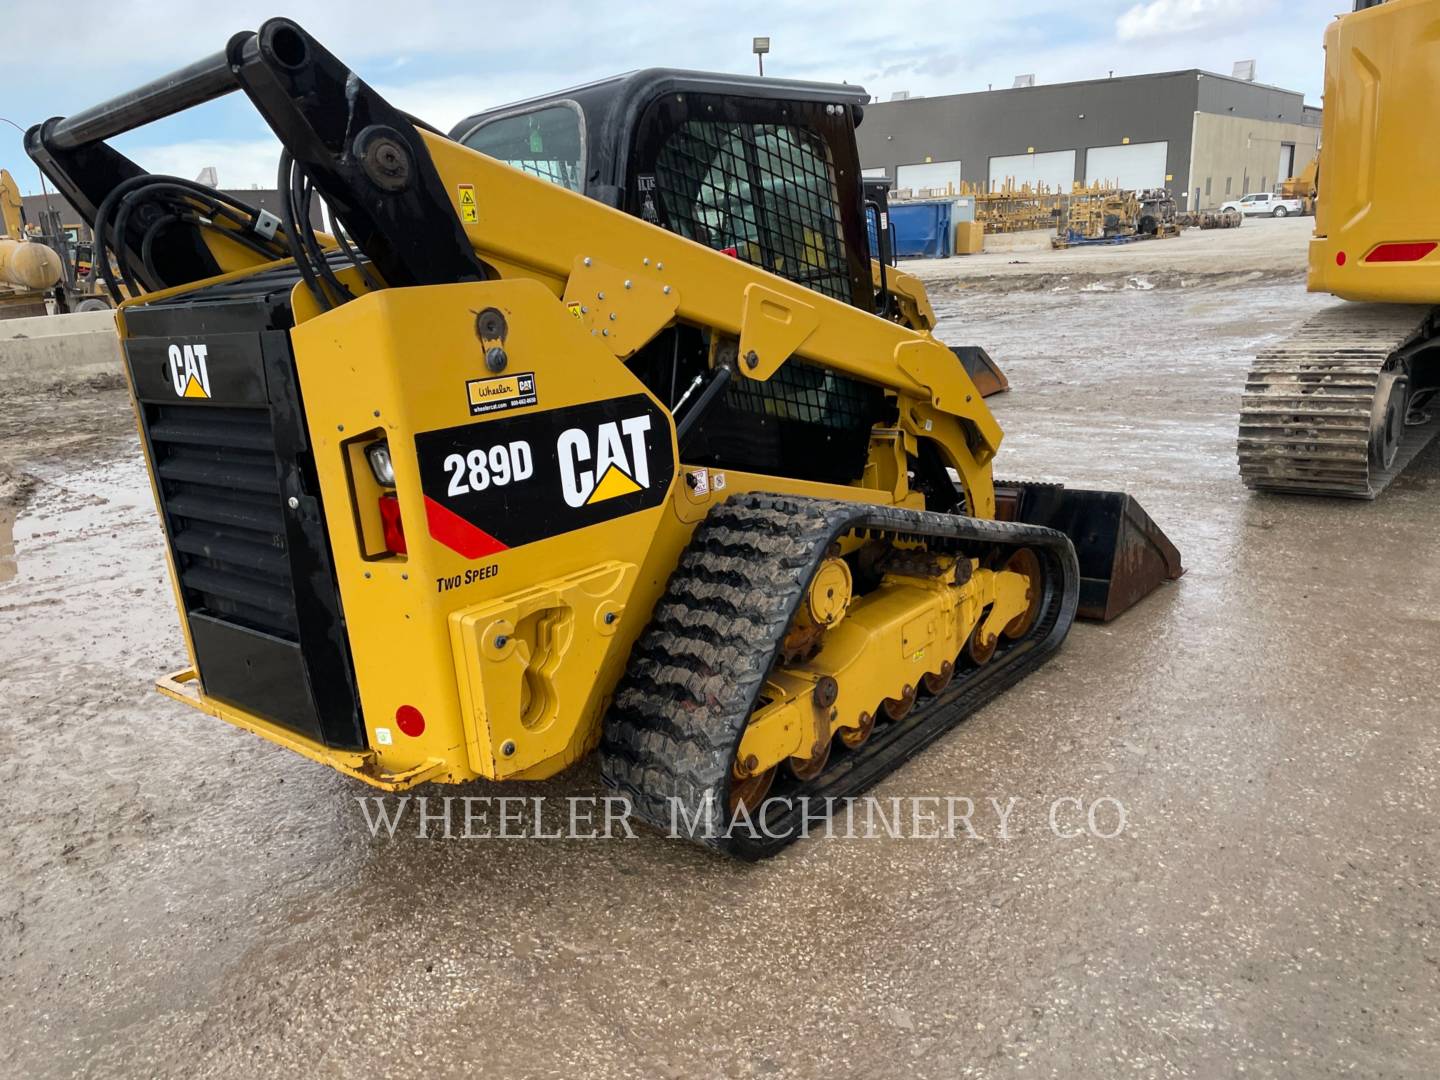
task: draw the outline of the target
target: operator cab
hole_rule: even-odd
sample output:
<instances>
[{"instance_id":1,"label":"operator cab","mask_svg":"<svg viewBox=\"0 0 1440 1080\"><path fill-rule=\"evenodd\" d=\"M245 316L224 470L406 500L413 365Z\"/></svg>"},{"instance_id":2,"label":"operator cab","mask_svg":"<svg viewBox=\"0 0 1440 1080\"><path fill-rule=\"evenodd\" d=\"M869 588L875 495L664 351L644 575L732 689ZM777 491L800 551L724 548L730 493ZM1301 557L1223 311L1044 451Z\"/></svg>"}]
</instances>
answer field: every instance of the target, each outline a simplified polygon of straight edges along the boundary
<instances>
[{"instance_id":1,"label":"operator cab","mask_svg":"<svg viewBox=\"0 0 1440 1080\"><path fill-rule=\"evenodd\" d=\"M645 69L477 114L456 125L450 137L492 157L832 297L872 311L874 305L861 178L854 133L869 97L861 87L665 69Z\"/></svg>"}]
</instances>

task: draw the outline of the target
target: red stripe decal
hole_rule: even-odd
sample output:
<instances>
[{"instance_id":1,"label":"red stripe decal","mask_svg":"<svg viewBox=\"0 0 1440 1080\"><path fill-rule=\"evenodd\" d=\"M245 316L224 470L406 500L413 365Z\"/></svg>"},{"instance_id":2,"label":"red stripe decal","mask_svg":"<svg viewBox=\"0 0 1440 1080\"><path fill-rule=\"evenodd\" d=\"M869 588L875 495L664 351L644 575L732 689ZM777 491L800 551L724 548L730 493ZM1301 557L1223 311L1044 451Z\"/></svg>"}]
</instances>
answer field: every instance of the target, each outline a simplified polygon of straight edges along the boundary
<instances>
[{"instance_id":1,"label":"red stripe decal","mask_svg":"<svg viewBox=\"0 0 1440 1080\"><path fill-rule=\"evenodd\" d=\"M1437 242L1411 242L1409 243L1386 243L1379 245L1367 254L1364 260L1368 263L1397 262L1413 262L1423 259L1438 247Z\"/></svg>"},{"instance_id":2,"label":"red stripe decal","mask_svg":"<svg viewBox=\"0 0 1440 1080\"><path fill-rule=\"evenodd\" d=\"M426 495L425 500L428 527L431 536L443 545L469 559L476 559L509 549L507 545L448 509Z\"/></svg>"}]
</instances>

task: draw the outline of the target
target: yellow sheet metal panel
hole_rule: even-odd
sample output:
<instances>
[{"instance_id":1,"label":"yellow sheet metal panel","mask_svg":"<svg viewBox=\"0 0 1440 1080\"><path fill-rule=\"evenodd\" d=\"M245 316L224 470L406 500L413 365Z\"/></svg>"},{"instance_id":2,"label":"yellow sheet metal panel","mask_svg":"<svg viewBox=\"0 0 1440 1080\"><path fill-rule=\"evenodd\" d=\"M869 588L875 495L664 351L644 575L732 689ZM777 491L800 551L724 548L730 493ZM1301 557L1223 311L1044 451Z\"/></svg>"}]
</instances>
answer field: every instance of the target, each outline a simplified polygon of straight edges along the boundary
<instances>
[{"instance_id":1,"label":"yellow sheet metal panel","mask_svg":"<svg viewBox=\"0 0 1440 1080\"><path fill-rule=\"evenodd\" d=\"M1348 16L1330 24L1326 34L1325 96L1315 237L1311 244L1309 284L1311 291L1330 292L1348 299L1414 303L1440 302L1440 249L1424 246L1440 240L1440 202L1433 191L1440 168L1440 146L1428 133L1440 102L1440 0L1395 0Z\"/></svg>"},{"instance_id":2,"label":"yellow sheet metal panel","mask_svg":"<svg viewBox=\"0 0 1440 1080\"><path fill-rule=\"evenodd\" d=\"M666 507L677 470L670 417L620 362L542 284L523 280L377 291L300 325L292 335L369 740L385 772L401 772L435 756L449 762L449 779L514 773L491 749L513 740L515 762L550 773L575 760L593 741L603 701L688 533ZM408 552L374 558L361 521L370 508L357 502L367 492L352 481L352 441L373 439L377 427L388 441ZM562 689L567 697L548 723L513 730L488 724L484 705L502 686L460 686L455 650L462 650L460 669L511 683ZM558 648L553 635L573 630L531 618L543 609L590 621L602 602L619 615L600 636L585 628L586 648ZM504 317L504 371L493 371L476 316L496 310ZM531 675L515 683L501 661L524 651L543 668L547 656L565 670ZM508 401L473 395L471 383L509 375L527 390ZM507 611L513 627L493 656L474 650L495 645L477 636ZM404 705L421 711L426 727L418 737L397 734L397 713ZM601 567L628 567L610 587L586 594ZM635 618L624 611L632 588L641 594ZM522 595L536 589L552 595L553 604ZM463 629L452 638L452 616L459 618Z\"/></svg>"}]
</instances>

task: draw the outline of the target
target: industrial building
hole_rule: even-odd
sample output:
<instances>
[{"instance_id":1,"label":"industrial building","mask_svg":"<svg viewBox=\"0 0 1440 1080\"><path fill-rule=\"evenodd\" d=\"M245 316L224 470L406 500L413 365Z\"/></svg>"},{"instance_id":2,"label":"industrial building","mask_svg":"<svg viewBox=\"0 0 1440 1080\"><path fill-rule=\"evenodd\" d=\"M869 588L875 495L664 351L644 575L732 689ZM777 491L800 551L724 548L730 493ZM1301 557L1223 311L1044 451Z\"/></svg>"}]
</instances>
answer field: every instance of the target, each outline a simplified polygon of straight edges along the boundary
<instances>
[{"instance_id":1,"label":"industrial building","mask_svg":"<svg viewBox=\"0 0 1440 1080\"><path fill-rule=\"evenodd\" d=\"M891 101L869 105L857 136L865 174L894 176L897 190L944 189L964 182L979 190L995 190L1007 180L1069 191L1072 184L1108 181L1129 189L1169 188L1182 209L1209 209L1246 192L1271 190L1278 182L1299 172L1318 152L1321 109L1305 105L1302 93L1191 68L1183 71Z\"/></svg>"}]
</instances>

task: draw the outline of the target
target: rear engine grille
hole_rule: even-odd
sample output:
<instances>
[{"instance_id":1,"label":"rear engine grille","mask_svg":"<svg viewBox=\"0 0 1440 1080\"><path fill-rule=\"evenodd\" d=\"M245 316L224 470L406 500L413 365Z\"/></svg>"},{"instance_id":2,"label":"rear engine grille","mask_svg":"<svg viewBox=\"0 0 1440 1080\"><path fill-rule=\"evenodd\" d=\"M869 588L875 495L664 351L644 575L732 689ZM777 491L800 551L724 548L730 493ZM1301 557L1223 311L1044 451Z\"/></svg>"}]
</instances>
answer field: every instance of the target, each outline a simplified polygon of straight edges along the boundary
<instances>
[{"instance_id":1,"label":"rear engine grille","mask_svg":"<svg viewBox=\"0 0 1440 1080\"><path fill-rule=\"evenodd\" d=\"M153 404L146 407L162 500L173 527L173 546L186 608L192 613L206 614L295 642L297 626L272 430L268 410L239 407Z\"/></svg>"}]
</instances>

